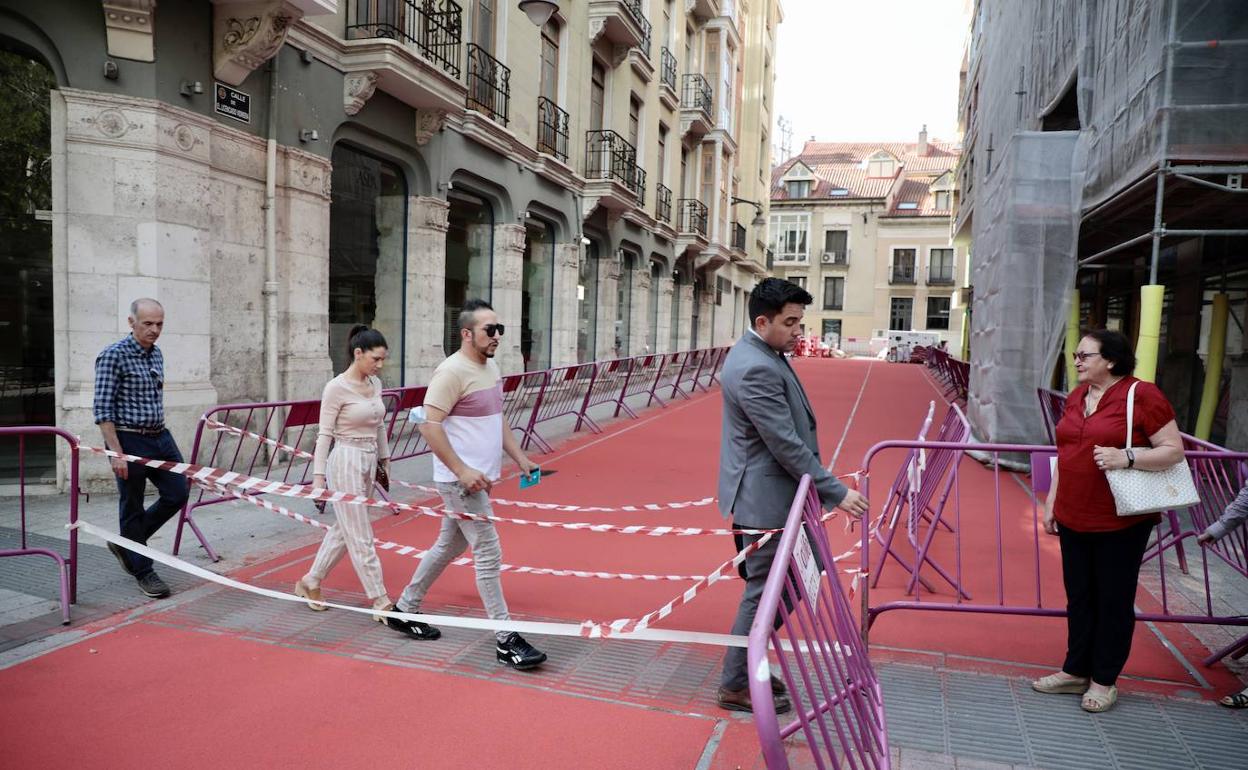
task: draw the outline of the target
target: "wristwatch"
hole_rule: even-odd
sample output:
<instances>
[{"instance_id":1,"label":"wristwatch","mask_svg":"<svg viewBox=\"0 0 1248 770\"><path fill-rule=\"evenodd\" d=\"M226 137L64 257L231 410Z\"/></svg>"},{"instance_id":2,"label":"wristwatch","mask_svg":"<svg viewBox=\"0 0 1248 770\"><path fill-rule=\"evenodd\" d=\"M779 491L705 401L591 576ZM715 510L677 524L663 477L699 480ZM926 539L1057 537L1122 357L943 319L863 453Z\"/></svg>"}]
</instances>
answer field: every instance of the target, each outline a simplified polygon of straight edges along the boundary
<instances>
[{"instance_id":1,"label":"wristwatch","mask_svg":"<svg viewBox=\"0 0 1248 770\"><path fill-rule=\"evenodd\" d=\"M1127 468L1129 469L1133 467L1135 463L1135 454L1133 450L1129 448L1125 450L1128 463Z\"/></svg>"}]
</instances>

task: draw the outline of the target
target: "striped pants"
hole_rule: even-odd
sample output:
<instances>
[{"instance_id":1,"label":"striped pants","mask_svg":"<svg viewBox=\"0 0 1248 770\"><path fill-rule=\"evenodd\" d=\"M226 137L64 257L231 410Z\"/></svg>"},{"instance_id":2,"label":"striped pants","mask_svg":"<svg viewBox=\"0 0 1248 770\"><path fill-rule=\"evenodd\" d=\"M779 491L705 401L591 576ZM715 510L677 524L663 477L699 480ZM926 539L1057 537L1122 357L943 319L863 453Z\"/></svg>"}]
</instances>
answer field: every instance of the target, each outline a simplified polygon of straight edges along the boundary
<instances>
[{"instance_id":1,"label":"striped pants","mask_svg":"<svg viewBox=\"0 0 1248 770\"><path fill-rule=\"evenodd\" d=\"M319 584L346 551L368 597L373 600L387 596L381 565L374 546L374 536L367 506L334 502L336 522L325 535L308 575ZM369 497L374 484L377 456L375 446L350 444L337 441L327 461L327 482L330 490Z\"/></svg>"}]
</instances>

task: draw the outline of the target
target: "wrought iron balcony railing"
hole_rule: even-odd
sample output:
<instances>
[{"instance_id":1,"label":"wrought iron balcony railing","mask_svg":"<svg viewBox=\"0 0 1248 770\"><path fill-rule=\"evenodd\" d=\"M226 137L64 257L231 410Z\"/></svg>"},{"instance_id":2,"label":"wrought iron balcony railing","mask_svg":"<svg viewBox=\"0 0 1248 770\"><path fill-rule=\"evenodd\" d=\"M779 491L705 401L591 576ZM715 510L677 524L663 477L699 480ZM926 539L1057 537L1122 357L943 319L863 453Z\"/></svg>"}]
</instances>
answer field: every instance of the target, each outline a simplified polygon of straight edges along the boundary
<instances>
[{"instance_id":1,"label":"wrought iron balcony railing","mask_svg":"<svg viewBox=\"0 0 1248 770\"><path fill-rule=\"evenodd\" d=\"M614 130L592 130L586 132L586 149L585 176L590 179L610 179L620 182L641 199L644 198L644 189L638 192L638 182L639 172L643 185L645 173L636 166L636 149Z\"/></svg>"},{"instance_id":2,"label":"wrought iron balcony railing","mask_svg":"<svg viewBox=\"0 0 1248 770\"><path fill-rule=\"evenodd\" d=\"M912 285L916 283L915 271L913 266L894 266L890 273L889 283L893 284Z\"/></svg>"},{"instance_id":3,"label":"wrought iron balcony railing","mask_svg":"<svg viewBox=\"0 0 1248 770\"><path fill-rule=\"evenodd\" d=\"M712 89L703 75L694 73L686 73L683 77L682 109L694 109L702 111L709 120L712 113Z\"/></svg>"},{"instance_id":4,"label":"wrought iron balcony railing","mask_svg":"<svg viewBox=\"0 0 1248 770\"><path fill-rule=\"evenodd\" d=\"M629 11L634 20L638 25L642 32L642 42L639 47L644 55L650 59L651 51L652 25L646 17L643 9L641 0L624 0L624 5Z\"/></svg>"},{"instance_id":5,"label":"wrought iron balcony railing","mask_svg":"<svg viewBox=\"0 0 1248 770\"><path fill-rule=\"evenodd\" d=\"M732 248L744 251L746 248L746 228L739 223L733 223Z\"/></svg>"},{"instance_id":6,"label":"wrought iron balcony railing","mask_svg":"<svg viewBox=\"0 0 1248 770\"><path fill-rule=\"evenodd\" d=\"M677 68L677 62L675 57L667 47L663 47L661 51L660 70L660 76L661 84L668 86L674 93L676 90Z\"/></svg>"},{"instance_id":7,"label":"wrought iron balcony railing","mask_svg":"<svg viewBox=\"0 0 1248 770\"><path fill-rule=\"evenodd\" d=\"M467 47L467 107L484 113L506 127L509 121L510 69L479 46L470 42Z\"/></svg>"},{"instance_id":8,"label":"wrought iron balcony railing","mask_svg":"<svg viewBox=\"0 0 1248 770\"><path fill-rule=\"evenodd\" d=\"M656 218L663 222L672 223L672 190L660 183L656 185Z\"/></svg>"},{"instance_id":9,"label":"wrought iron balcony railing","mask_svg":"<svg viewBox=\"0 0 1248 770\"><path fill-rule=\"evenodd\" d=\"M346 39L388 38L416 48L423 57L436 64L457 79L461 71L460 63L462 35L462 8L453 0L348 0L346 32Z\"/></svg>"},{"instance_id":10,"label":"wrought iron balcony railing","mask_svg":"<svg viewBox=\"0 0 1248 770\"><path fill-rule=\"evenodd\" d=\"M698 199L679 199L678 203L680 222L679 231L684 232L696 232L705 237L707 232L708 208Z\"/></svg>"},{"instance_id":11,"label":"wrought iron balcony railing","mask_svg":"<svg viewBox=\"0 0 1248 770\"><path fill-rule=\"evenodd\" d=\"M953 269L952 266L930 266L927 283L930 285L952 285L954 281Z\"/></svg>"},{"instance_id":12,"label":"wrought iron balcony railing","mask_svg":"<svg viewBox=\"0 0 1248 770\"><path fill-rule=\"evenodd\" d=\"M548 153L565 162L568 160L569 134L569 114L550 100L544 97L538 97L538 120L537 147L538 151Z\"/></svg>"}]
</instances>

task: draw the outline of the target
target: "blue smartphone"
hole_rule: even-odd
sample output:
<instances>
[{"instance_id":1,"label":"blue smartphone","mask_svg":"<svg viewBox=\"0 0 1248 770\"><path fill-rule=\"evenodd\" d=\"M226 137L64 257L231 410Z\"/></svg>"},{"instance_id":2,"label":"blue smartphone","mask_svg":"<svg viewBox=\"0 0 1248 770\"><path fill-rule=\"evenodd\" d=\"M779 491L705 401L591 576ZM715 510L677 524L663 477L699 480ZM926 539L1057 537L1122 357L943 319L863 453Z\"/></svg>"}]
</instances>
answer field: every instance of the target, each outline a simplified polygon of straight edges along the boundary
<instances>
[{"instance_id":1,"label":"blue smartphone","mask_svg":"<svg viewBox=\"0 0 1248 770\"><path fill-rule=\"evenodd\" d=\"M540 467L534 469L530 474L521 474L518 488L523 489L535 486L541 481L541 471Z\"/></svg>"}]
</instances>

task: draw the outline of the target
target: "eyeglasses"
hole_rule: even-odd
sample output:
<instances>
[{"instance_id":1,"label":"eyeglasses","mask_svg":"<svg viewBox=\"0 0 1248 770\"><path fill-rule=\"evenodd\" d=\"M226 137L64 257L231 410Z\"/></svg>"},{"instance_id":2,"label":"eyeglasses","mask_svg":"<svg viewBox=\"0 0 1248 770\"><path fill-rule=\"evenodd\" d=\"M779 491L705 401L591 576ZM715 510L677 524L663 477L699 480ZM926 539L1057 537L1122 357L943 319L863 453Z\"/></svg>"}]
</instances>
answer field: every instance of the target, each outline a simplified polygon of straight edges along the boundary
<instances>
[{"instance_id":1,"label":"eyeglasses","mask_svg":"<svg viewBox=\"0 0 1248 770\"><path fill-rule=\"evenodd\" d=\"M163 380L158 371L154 367L149 370L150 375L151 375L155 382L156 388L163 391Z\"/></svg>"},{"instance_id":2,"label":"eyeglasses","mask_svg":"<svg viewBox=\"0 0 1248 770\"><path fill-rule=\"evenodd\" d=\"M505 332L505 325L501 323L494 324L485 324L482 328L487 337L503 336Z\"/></svg>"},{"instance_id":3,"label":"eyeglasses","mask_svg":"<svg viewBox=\"0 0 1248 770\"><path fill-rule=\"evenodd\" d=\"M1083 362L1092 357L1099 356L1101 355L1098 353L1080 352L1072 353L1072 359L1079 362Z\"/></svg>"}]
</instances>

